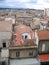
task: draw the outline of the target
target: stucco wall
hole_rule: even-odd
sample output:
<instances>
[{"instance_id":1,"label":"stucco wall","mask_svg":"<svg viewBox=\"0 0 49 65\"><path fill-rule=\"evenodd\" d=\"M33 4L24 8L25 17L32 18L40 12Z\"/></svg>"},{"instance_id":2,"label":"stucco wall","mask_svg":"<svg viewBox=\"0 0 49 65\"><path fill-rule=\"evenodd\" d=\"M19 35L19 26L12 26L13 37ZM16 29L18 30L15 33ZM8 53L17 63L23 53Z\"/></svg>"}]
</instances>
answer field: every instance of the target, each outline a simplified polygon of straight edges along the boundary
<instances>
[{"instance_id":1,"label":"stucco wall","mask_svg":"<svg viewBox=\"0 0 49 65\"><path fill-rule=\"evenodd\" d=\"M0 32L0 40L5 39L11 39L12 33L13 32Z\"/></svg>"},{"instance_id":2,"label":"stucco wall","mask_svg":"<svg viewBox=\"0 0 49 65\"><path fill-rule=\"evenodd\" d=\"M10 58L31 58L36 57L37 53L37 49L26 49L24 50L11 50L9 51L10 55ZM18 57L16 56L16 52L20 51L18 52L20 52L20 56ZM30 57L29 53L31 50L33 53Z\"/></svg>"},{"instance_id":3,"label":"stucco wall","mask_svg":"<svg viewBox=\"0 0 49 65\"><path fill-rule=\"evenodd\" d=\"M4 58L8 58L9 56L9 51L6 47L5 49L1 49L1 57Z\"/></svg>"}]
</instances>

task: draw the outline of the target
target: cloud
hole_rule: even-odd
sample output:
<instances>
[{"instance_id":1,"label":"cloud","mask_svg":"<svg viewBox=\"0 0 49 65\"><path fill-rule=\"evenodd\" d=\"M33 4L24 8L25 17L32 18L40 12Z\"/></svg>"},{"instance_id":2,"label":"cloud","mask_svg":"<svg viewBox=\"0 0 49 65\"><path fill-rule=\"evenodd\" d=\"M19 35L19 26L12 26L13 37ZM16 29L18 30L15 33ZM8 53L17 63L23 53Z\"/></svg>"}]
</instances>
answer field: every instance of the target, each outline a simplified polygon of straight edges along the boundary
<instances>
[{"instance_id":1,"label":"cloud","mask_svg":"<svg viewBox=\"0 0 49 65\"><path fill-rule=\"evenodd\" d=\"M45 8L49 8L49 2L45 2L48 0L38 0L37 4L39 4Z\"/></svg>"},{"instance_id":2,"label":"cloud","mask_svg":"<svg viewBox=\"0 0 49 65\"><path fill-rule=\"evenodd\" d=\"M25 6L25 3L29 3L31 1L29 0L5 0L1 2L0 3L0 7L4 7L7 8L5 7L10 8L25 8L24 4Z\"/></svg>"},{"instance_id":3,"label":"cloud","mask_svg":"<svg viewBox=\"0 0 49 65\"><path fill-rule=\"evenodd\" d=\"M17 3L18 1L19 3L30 2L30 0L6 0L6 2L12 2L10 3L15 2Z\"/></svg>"},{"instance_id":4,"label":"cloud","mask_svg":"<svg viewBox=\"0 0 49 65\"><path fill-rule=\"evenodd\" d=\"M44 9L44 6L43 6L39 4L32 4L28 3L27 5L27 3L25 4L26 8L28 8L33 9L31 8L36 9Z\"/></svg>"},{"instance_id":5,"label":"cloud","mask_svg":"<svg viewBox=\"0 0 49 65\"><path fill-rule=\"evenodd\" d=\"M49 6L49 0L1 0L0 3L0 7L4 8L3 7L7 8L5 7L10 8L28 8L33 9L31 8L37 9L41 9L48 8Z\"/></svg>"},{"instance_id":6,"label":"cloud","mask_svg":"<svg viewBox=\"0 0 49 65\"><path fill-rule=\"evenodd\" d=\"M45 0L45 2L49 3L49 0Z\"/></svg>"},{"instance_id":7,"label":"cloud","mask_svg":"<svg viewBox=\"0 0 49 65\"><path fill-rule=\"evenodd\" d=\"M30 8L39 9L49 8L49 2L45 2L48 0L44 1L46 0L37 0L37 2L33 4L34 3L25 3L26 7L26 8Z\"/></svg>"}]
</instances>

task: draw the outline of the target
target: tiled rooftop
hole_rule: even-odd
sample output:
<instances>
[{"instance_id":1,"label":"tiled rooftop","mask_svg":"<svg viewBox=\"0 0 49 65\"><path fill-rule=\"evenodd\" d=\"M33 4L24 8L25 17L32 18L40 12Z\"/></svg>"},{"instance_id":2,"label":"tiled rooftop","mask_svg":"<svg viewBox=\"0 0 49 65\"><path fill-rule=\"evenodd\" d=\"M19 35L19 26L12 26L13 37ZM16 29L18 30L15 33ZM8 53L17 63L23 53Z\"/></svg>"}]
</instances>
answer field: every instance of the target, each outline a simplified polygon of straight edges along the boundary
<instances>
[{"instance_id":1,"label":"tiled rooftop","mask_svg":"<svg viewBox=\"0 0 49 65\"><path fill-rule=\"evenodd\" d=\"M49 40L49 31L37 31L38 37L40 40Z\"/></svg>"},{"instance_id":2,"label":"tiled rooftop","mask_svg":"<svg viewBox=\"0 0 49 65\"><path fill-rule=\"evenodd\" d=\"M15 32L20 32L20 34L27 32L31 32L32 31L31 28L26 26L22 24L20 24L14 27L14 29Z\"/></svg>"}]
</instances>

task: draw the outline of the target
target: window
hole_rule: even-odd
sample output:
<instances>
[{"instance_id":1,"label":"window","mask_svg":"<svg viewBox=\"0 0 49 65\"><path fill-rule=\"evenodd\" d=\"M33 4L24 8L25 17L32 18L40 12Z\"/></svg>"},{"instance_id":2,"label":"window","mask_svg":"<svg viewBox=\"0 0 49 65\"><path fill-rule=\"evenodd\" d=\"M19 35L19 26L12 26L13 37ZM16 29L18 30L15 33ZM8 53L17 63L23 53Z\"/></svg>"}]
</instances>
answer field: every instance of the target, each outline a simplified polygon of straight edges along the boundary
<instances>
[{"instance_id":1,"label":"window","mask_svg":"<svg viewBox=\"0 0 49 65\"><path fill-rule=\"evenodd\" d=\"M0 64L1 65L2 65L1 61Z\"/></svg>"},{"instance_id":2,"label":"window","mask_svg":"<svg viewBox=\"0 0 49 65\"><path fill-rule=\"evenodd\" d=\"M39 54L43 54L44 52L44 54L49 53L49 40L43 40L39 42L39 45L38 50Z\"/></svg>"},{"instance_id":3,"label":"window","mask_svg":"<svg viewBox=\"0 0 49 65\"><path fill-rule=\"evenodd\" d=\"M1 53L1 49L0 47L0 51Z\"/></svg>"},{"instance_id":4,"label":"window","mask_svg":"<svg viewBox=\"0 0 49 65\"><path fill-rule=\"evenodd\" d=\"M31 39L30 33L26 32L28 33L23 33L22 36L23 39Z\"/></svg>"},{"instance_id":5,"label":"window","mask_svg":"<svg viewBox=\"0 0 49 65\"><path fill-rule=\"evenodd\" d=\"M20 51L16 52L16 57L19 57L20 56L20 52L18 52Z\"/></svg>"},{"instance_id":6,"label":"window","mask_svg":"<svg viewBox=\"0 0 49 65\"><path fill-rule=\"evenodd\" d=\"M2 62L2 65L6 65L5 62Z\"/></svg>"},{"instance_id":7,"label":"window","mask_svg":"<svg viewBox=\"0 0 49 65\"><path fill-rule=\"evenodd\" d=\"M25 35L25 39L27 39L27 35Z\"/></svg>"},{"instance_id":8,"label":"window","mask_svg":"<svg viewBox=\"0 0 49 65\"><path fill-rule=\"evenodd\" d=\"M45 50L45 44L42 44L42 52L46 51Z\"/></svg>"},{"instance_id":9,"label":"window","mask_svg":"<svg viewBox=\"0 0 49 65\"><path fill-rule=\"evenodd\" d=\"M6 43L3 43L3 47L6 47Z\"/></svg>"},{"instance_id":10,"label":"window","mask_svg":"<svg viewBox=\"0 0 49 65\"><path fill-rule=\"evenodd\" d=\"M33 56L33 51L29 51L29 56Z\"/></svg>"}]
</instances>

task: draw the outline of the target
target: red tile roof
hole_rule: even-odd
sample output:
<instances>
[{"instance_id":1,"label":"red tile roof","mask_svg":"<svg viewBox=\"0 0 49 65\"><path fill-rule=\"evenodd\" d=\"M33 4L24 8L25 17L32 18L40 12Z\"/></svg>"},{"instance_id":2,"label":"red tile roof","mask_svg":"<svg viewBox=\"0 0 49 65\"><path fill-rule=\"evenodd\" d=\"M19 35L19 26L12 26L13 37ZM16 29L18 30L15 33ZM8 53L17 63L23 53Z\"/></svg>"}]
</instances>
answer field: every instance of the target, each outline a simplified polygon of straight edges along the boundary
<instances>
[{"instance_id":1,"label":"red tile roof","mask_svg":"<svg viewBox=\"0 0 49 65\"><path fill-rule=\"evenodd\" d=\"M15 32L20 32L20 34L28 32L31 32L32 31L31 28L22 24L20 24L14 27Z\"/></svg>"},{"instance_id":2,"label":"red tile roof","mask_svg":"<svg viewBox=\"0 0 49 65\"><path fill-rule=\"evenodd\" d=\"M34 39L27 39L23 41L25 42L23 43L22 44L22 45L27 46L36 46L35 41Z\"/></svg>"},{"instance_id":3,"label":"red tile roof","mask_svg":"<svg viewBox=\"0 0 49 65\"><path fill-rule=\"evenodd\" d=\"M27 40L23 40L23 43L20 39L19 41L17 40L13 40L13 42L10 46L16 47L21 46L37 46L34 40L32 39L25 39Z\"/></svg>"},{"instance_id":4,"label":"red tile roof","mask_svg":"<svg viewBox=\"0 0 49 65\"><path fill-rule=\"evenodd\" d=\"M49 40L49 31L37 31L38 38L41 40Z\"/></svg>"},{"instance_id":5,"label":"red tile roof","mask_svg":"<svg viewBox=\"0 0 49 65\"><path fill-rule=\"evenodd\" d=\"M25 40L22 38L22 35L20 34L20 32L18 32L18 33L16 32L16 33L13 33L13 42L12 42L12 46L22 46L23 41L26 46L27 44L28 43L28 45L30 44L28 42L31 42L31 45L33 41L31 41L33 39L33 32L30 33L31 36L31 39L28 40L29 39ZM27 43L26 43L27 42Z\"/></svg>"},{"instance_id":6,"label":"red tile roof","mask_svg":"<svg viewBox=\"0 0 49 65\"><path fill-rule=\"evenodd\" d=\"M33 33L35 33L31 30L32 29L22 24L18 24L20 25L16 25L15 28L16 32L13 33L13 35L15 35L13 39L12 45L10 46L20 46L33 45L34 47L35 43L33 40ZM31 37L31 39L27 39L25 41L22 37L22 33L28 33L28 31Z\"/></svg>"},{"instance_id":7,"label":"red tile roof","mask_svg":"<svg viewBox=\"0 0 49 65\"><path fill-rule=\"evenodd\" d=\"M20 46L21 45L21 41L22 37L19 33L14 34L17 36L14 38L13 39L12 46Z\"/></svg>"}]
</instances>

